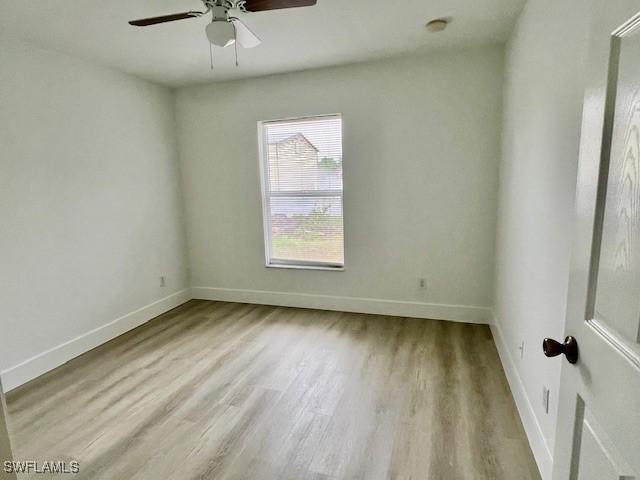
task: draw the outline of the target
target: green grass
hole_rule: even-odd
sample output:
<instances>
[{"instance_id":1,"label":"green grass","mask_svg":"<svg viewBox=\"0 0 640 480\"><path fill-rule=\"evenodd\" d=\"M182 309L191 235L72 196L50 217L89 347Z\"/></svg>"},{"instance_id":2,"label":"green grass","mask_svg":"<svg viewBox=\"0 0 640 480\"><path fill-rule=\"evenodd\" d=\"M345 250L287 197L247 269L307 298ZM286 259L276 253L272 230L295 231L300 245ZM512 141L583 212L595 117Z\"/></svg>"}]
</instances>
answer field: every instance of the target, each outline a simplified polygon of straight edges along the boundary
<instances>
[{"instance_id":1,"label":"green grass","mask_svg":"<svg viewBox=\"0 0 640 480\"><path fill-rule=\"evenodd\" d=\"M321 235L307 233L300 236L284 235L279 234L273 236L272 240L274 257L291 260L311 260L313 261L343 263L343 241L342 237L325 237Z\"/></svg>"}]
</instances>

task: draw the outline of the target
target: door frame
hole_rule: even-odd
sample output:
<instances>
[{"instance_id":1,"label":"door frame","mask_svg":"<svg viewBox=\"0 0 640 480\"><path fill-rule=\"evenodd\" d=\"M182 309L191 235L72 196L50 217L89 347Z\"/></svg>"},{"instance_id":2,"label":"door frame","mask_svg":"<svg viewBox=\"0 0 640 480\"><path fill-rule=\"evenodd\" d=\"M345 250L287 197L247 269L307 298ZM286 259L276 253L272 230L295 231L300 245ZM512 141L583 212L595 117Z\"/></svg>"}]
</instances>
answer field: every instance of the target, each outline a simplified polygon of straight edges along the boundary
<instances>
[{"instance_id":1,"label":"door frame","mask_svg":"<svg viewBox=\"0 0 640 480\"><path fill-rule=\"evenodd\" d=\"M2 385L0 380L0 480L16 480L16 473L7 473L4 469L4 461L13 461L13 457L11 448L11 444L7 422L7 409Z\"/></svg>"}]
</instances>

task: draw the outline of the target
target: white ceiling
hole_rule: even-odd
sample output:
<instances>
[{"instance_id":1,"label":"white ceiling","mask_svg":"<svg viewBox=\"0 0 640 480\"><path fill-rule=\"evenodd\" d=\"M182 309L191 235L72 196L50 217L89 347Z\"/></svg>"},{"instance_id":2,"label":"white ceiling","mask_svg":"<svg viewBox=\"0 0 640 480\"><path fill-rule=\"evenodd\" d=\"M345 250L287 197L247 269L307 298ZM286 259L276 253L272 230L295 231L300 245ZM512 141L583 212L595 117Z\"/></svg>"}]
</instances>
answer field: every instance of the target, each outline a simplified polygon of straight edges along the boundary
<instances>
[{"instance_id":1,"label":"white ceiling","mask_svg":"<svg viewBox=\"0 0 640 480\"><path fill-rule=\"evenodd\" d=\"M263 39L263 45L251 50L239 49L240 67L234 67L233 48L214 49L215 71L210 71L208 43L204 31L208 19L203 17L142 28L129 26L127 21L138 18L201 9L202 4L194 0L0 0L0 30L42 47L89 59L164 85L176 86L336 65L444 48L472 46L504 42L526 0L319 0L315 7L300 8L247 14L242 19ZM450 17L454 20L444 33L429 34L424 26L427 21L437 17Z\"/></svg>"}]
</instances>

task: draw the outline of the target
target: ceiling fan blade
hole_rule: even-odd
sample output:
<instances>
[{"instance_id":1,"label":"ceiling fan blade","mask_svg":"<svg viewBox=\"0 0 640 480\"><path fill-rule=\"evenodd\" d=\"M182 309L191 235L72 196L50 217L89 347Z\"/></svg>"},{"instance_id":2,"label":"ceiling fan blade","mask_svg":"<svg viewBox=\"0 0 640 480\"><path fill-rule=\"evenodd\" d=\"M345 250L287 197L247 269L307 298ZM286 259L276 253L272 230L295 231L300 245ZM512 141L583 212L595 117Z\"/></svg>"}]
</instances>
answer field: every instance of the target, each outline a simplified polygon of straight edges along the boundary
<instances>
[{"instance_id":1,"label":"ceiling fan blade","mask_svg":"<svg viewBox=\"0 0 640 480\"><path fill-rule=\"evenodd\" d=\"M246 0L244 6L247 11L255 12L279 9L299 7L304 7L316 5L317 0Z\"/></svg>"},{"instance_id":2,"label":"ceiling fan blade","mask_svg":"<svg viewBox=\"0 0 640 480\"><path fill-rule=\"evenodd\" d=\"M236 39L240 45L244 48L252 48L256 47L261 44L261 40L240 20L236 18L231 19L235 27L236 31Z\"/></svg>"},{"instance_id":3,"label":"ceiling fan blade","mask_svg":"<svg viewBox=\"0 0 640 480\"><path fill-rule=\"evenodd\" d=\"M196 18L202 15L202 12L197 12L192 11L180 13L161 16L153 17L130 21L129 24L135 26L148 26L163 23L186 19L192 18Z\"/></svg>"}]
</instances>

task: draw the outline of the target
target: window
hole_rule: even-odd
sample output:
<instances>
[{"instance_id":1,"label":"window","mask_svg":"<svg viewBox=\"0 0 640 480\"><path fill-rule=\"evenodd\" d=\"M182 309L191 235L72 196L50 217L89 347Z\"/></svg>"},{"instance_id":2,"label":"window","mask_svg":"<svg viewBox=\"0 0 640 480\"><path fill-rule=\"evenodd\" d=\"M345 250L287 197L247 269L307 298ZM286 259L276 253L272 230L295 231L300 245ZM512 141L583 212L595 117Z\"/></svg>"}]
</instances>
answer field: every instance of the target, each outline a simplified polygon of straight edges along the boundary
<instances>
[{"instance_id":1,"label":"window","mask_svg":"<svg viewBox=\"0 0 640 480\"><path fill-rule=\"evenodd\" d=\"M259 122L261 150L263 214L267 266L341 269L344 265L344 253L342 155L342 120L340 114L315 117Z\"/></svg>"}]
</instances>

